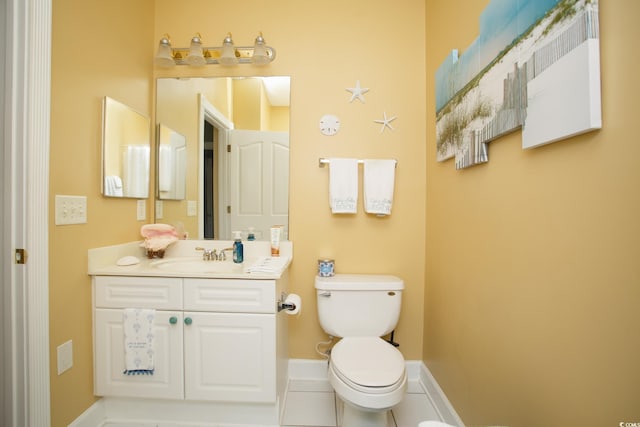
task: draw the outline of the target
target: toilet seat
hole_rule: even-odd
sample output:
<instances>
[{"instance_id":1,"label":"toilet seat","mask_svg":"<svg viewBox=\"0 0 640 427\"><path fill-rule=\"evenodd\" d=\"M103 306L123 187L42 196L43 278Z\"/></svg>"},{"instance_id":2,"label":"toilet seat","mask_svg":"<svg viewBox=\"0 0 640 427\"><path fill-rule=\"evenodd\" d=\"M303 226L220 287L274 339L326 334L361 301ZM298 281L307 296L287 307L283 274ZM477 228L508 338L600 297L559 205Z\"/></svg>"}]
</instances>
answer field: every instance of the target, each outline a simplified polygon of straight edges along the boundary
<instances>
[{"instance_id":1,"label":"toilet seat","mask_svg":"<svg viewBox=\"0 0 640 427\"><path fill-rule=\"evenodd\" d=\"M406 383L405 363L402 355L395 347L378 337L348 337L343 339L334 346L331 352L331 364L334 372L342 381L355 390L370 394L382 394L392 392Z\"/></svg>"}]
</instances>

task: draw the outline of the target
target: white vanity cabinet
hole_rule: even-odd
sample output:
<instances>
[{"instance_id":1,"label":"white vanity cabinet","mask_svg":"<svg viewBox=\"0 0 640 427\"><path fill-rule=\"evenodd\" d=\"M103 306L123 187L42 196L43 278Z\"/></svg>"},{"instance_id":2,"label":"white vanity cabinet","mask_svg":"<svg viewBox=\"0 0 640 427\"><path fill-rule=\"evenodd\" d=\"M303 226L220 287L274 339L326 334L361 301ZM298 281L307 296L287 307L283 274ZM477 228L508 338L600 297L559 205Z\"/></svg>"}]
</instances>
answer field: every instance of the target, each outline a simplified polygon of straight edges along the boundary
<instances>
[{"instance_id":1,"label":"white vanity cabinet","mask_svg":"<svg viewBox=\"0 0 640 427\"><path fill-rule=\"evenodd\" d=\"M94 305L94 376L95 394L101 396L139 397L230 402L276 402L276 384L276 304L277 280L211 279L148 277L93 276ZM155 370L153 375L124 375L124 361L123 312L125 308L155 308Z\"/></svg>"},{"instance_id":2,"label":"white vanity cabinet","mask_svg":"<svg viewBox=\"0 0 640 427\"><path fill-rule=\"evenodd\" d=\"M275 280L206 279L184 279L184 317L188 324L184 329L185 379L185 398L195 400L274 402L276 398L276 293Z\"/></svg>"},{"instance_id":3,"label":"white vanity cabinet","mask_svg":"<svg viewBox=\"0 0 640 427\"><path fill-rule=\"evenodd\" d=\"M183 398L183 357L182 344L183 340L182 317L182 280L178 278L159 278L100 276L93 278L94 314L94 390L96 395L105 396L112 395L133 397L138 396L156 398ZM125 363L123 320L123 310L128 307L157 309L154 324L155 370L153 375L124 375Z\"/></svg>"}]
</instances>

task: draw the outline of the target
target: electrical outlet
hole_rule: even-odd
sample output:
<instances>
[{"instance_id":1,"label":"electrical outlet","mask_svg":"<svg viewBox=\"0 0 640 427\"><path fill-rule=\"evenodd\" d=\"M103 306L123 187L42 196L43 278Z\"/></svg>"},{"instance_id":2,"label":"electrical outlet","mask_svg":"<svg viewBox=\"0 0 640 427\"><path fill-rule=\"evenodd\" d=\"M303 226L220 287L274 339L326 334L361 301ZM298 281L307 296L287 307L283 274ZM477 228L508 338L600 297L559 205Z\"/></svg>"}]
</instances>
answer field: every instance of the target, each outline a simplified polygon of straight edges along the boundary
<instances>
[{"instance_id":1,"label":"electrical outlet","mask_svg":"<svg viewBox=\"0 0 640 427\"><path fill-rule=\"evenodd\" d=\"M72 340L70 340L57 347L57 370L58 376L69 369L73 366L73 355Z\"/></svg>"},{"instance_id":2,"label":"electrical outlet","mask_svg":"<svg viewBox=\"0 0 640 427\"><path fill-rule=\"evenodd\" d=\"M146 200L142 199L144 200L138 200L137 203L137 220L145 220L146 218Z\"/></svg>"},{"instance_id":3,"label":"electrical outlet","mask_svg":"<svg viewBox=\"0 0 640 427\"><path fill-rule=\"evenodd\" d=\"M57 225L80 224L87 223L87 200L86 196L78 196L56 195L55 198L55 224Z\"/></svg>"},{"instance_id":4,"label":"electrical outlet","mask_svg":"<svg viewBox=\"0 0 640 427\"><path fill-rule=\"evenodd\" d=\"M155 218L158 219L162 219L163 217L163 201L161 200L157 200L155 203Z\"/></svg>"},{"instance_id":5,"label":"electrical outlet","mask_svg":"<svg viewBox=\"0 0 640 427\"><path fill-rule=\"evenodd\" d=\"M187 216L196 216L197 214L197 201L189 200L187 204Z\"/></svg>"}]
</instances>

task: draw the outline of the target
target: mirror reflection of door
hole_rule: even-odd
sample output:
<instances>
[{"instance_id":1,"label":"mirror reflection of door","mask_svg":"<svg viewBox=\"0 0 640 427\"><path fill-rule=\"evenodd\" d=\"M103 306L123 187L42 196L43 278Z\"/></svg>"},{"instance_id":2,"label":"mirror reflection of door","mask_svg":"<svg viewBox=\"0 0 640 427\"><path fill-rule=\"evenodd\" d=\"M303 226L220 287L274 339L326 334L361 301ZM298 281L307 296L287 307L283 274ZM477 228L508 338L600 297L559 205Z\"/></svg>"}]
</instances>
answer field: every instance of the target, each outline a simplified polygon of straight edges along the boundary
<instances>
[{"instance_id":1,"label":"mirror reflection of door","mask_svg":"<svg viewBox=\"0 0 640 427\"><path fill-rule=\"evenodd\" d=\"M288 193L287 189L289 174L289 132L234 130L230 132L231 159L229 163L230 213L230 223L231 231L237 230L241 231L253 229L257 240L268 240L270 227L277 225L286 225L288 220Z\"/></svg>"},{"instance_id":2,"label":"mirror reflection of door","mask_svg":"<svg viewBox=\"0 0 640 427\"><path fill-rule=\"evenodd\" d=\"M256 77L161 78L157 80L157 95L156 122L167 125L186 137L186 193L184 199L168 199L157 193L156 221L183 227L191 238L229 240L232 236L231 231L241 231L246 239L250 227L255 230L256 238L269 239L267 225L284 225L283 240L288 236L288 216L273 217L274 208L265 208L257 202L266 201L279 208L274 211L281 212L280 207L288 205L288 180L280 178L288 175L288 159L283 156L288 150L278 150L275 158L268 158L271 162L276 161L282 165L275 169L271 166L263 166L256 156L257 149L242 151L241 163L252 165L243 169L242 181L234 187L241 190L232 199L231 189L232 181L231 165L238 155L233 153L230 140L232 133L238 129L245 130L289 133L290 77ZM275 178L261 175L262 171L277 170L280 174ZM252 192L259 190L258 200L253 200L253 195L243 195L244 188ZM280 184L275 190L263 189L263 183ZM232 216L241 213L244 223L237 222ZM269 214L266 219L256 213L261 210ZM164 176L159 162L157 172L159 176ZM273 153L272 149L265 149L264 153Z\"/></svg>"},{"instance_id":3,"label":"mirror reflection of door","mask_svg":"<svg viewBox=\"0 0 640 427\"><path fill-rule=\"evenodd\" d=\"M211 239L219 238L219 225L217 215L214 213L217 207L218 193L218 180L216 176L216 170L215 163L217 159L216 155L218 142L218 132L213 124L205 120L203 124L204 128L204 150L203 154L204 170L204 196L203 194L204 212L203 218L204 224L204 239Z\"/></svg>"}]
</instances>

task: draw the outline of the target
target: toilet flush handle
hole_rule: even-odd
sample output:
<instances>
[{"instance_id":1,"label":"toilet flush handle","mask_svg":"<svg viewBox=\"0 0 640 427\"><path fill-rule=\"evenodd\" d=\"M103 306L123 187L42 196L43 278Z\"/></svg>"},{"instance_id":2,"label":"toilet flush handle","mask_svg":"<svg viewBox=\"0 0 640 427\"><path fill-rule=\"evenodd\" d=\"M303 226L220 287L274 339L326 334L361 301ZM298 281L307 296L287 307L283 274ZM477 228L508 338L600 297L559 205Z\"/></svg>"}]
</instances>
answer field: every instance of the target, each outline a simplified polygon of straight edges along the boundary
<instances>
[{"instance_id":1,"label":"toilet flush handle","mask_svg":"<svg viewBox=\"0 0 640 427\"><path fill-rule=\"evenodd\" d=\"M323 291L319 293L319 296L328 297L332 296L330 291Z\"/></svg>"}]
</instances>

